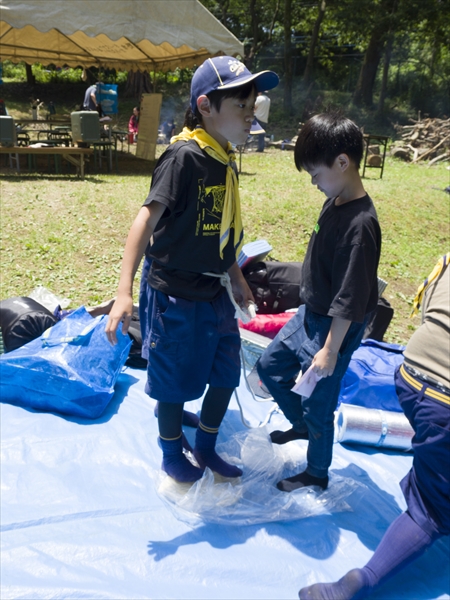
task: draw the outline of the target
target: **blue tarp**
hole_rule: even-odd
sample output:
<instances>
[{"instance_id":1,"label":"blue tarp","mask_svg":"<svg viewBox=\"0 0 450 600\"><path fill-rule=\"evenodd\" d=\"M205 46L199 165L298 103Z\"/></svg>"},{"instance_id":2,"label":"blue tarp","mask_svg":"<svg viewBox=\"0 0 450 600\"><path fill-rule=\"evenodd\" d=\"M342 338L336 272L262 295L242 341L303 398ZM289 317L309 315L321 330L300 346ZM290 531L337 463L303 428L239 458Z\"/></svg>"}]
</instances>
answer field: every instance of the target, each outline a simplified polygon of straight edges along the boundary
<instances>
[{"instance_id":1,"label":"blue tarp","mask_svg":"<svg viewBox=\"0 0 450 600\"><path fill-rule=\"evenodd\" d=\"M299 588L317 581L334 581L352 567L365 565L391 522L406 508L398 482L411 467L412 454L358 446L335 445L331 474L332 485L348 484L346 498L338 503L324 504L324 510L312 516L278 520L272 514L269 520L246 525L233 520L233 503L229 504L229 522L214 522L214 513L196 515L173 505L159 493L161 482L160 469L161 453L157 443L157 423L153 413L155 402L144 394L145 371L126 368L119 378L115 396L103 416L93 421L35 412L6 404L1 405L2 486L1 501L1 600L46 598L133 599L295 599ZM450 597L449 538L440 539L425 555L370 597L377 599L433 600ZM234 398L221 431L220 443L252 436L263 444L272 428L289 428L282 415L276 413L264 428L248 431L243 424ZM265 418L273 404L254 402L242 383L238 391L248 423L255 427ZM283 460L292 466L304 459L306 443L299 440L283 447ZM309 504L320 505L321 495L308 497ZM197 400L186 407L196 412L202 403ZM255 495L255 516L262 509Z\"/></svg>"}]
</instances>

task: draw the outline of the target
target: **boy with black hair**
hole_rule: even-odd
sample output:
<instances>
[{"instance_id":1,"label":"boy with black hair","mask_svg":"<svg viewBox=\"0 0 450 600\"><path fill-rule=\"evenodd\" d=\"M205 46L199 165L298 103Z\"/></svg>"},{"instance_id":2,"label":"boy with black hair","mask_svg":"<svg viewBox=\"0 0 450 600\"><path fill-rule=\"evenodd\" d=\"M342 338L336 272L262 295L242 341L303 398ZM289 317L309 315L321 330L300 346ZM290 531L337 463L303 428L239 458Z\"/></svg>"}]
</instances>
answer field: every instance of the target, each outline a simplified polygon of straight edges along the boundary
<instances>
[{"instance_id":1,"label":"boy with black hair","mask_svg":"<svg viewBox=\"0 0 450 600\"><path fill-rule=\"evenodd\" d=\"M293 318L286 324L260 358L257 369L261 379L292 425L291 430L271 432L272 443L281 444L298 439L308 440L306 471L278 482L277 486L280 490L288 492L298 488L316 485L325 490L328 485L328 469L331 463L334 434L334 414L337 404L341 380L348 366L352 354L360 344L365 327L378 299L377 270L381 247L381 233L375 209L371 200L364 190L358 171L363 152L363 136L356 124L336 112L318 114L307 121L301 130L295 146L295 163L298 170L306 170L311 176L311 180L327 197L311 237L304 260L300 295L304 303ZM305 372L311 367L319 381L310 397L300 396L292 390L299 371Z\"/></svg>"},{"instance_id":2,"label":"boy with black hair","mask_svg":"<svg viewBox=\"0 0 450 600\"><path fill-rule=\"evenodd\" d=\"M404 352L404 362L396 369L395 378L396 389L400 404L415 433L412 442L414 456L412 468L400 483L408 508L389 527L370 560L364 567L352 569L337 582L315 584L302 588L299 593L300 600L354 600L364 598L376 590L390 578L416 560L439 538L450 534L450 352L450 252L443 256L425 281L419 288L414 303L413 315L422 304L422 323L409 340ZM386 597L391 595L386 588Z\"/></svg>"},{"instance_id":3,"label":"boy with black hair","mask_svg":"<svg viewBox=\"0 0 450 600\"><path fill-rule=\"evenodd\" d=\"M150 192L131 227L125 247L117 298L109 316L106 332L111 343L115 343L118 324L123 320L123 331L127 333L133 309L132 287L135 274L144 253L151 264L148 279L151 290L148 312L148 335L143 348L148 350L148 374L146 392L158 402L159 442L163 452L162 470L179 482L193 482L201 478L206 466L225 477L239 477L243 471L222 460L214 450L219 428L240 375L240 339L235 313L236 306L246 308L254 300L236 260L243 243L243 238L235 157L231 144L242 145L249 135L257 90L276 87L279 77L269 70L252 75L245 66L233 57L223 56L209 59L198 68L192 79L190 104L182 133L175 137L155 167ZM184 402L200 398L208 385L208 390L204 398L193 452L199 466L192 464L183 452L182 420Z\"/></svg>"}]
</instances>

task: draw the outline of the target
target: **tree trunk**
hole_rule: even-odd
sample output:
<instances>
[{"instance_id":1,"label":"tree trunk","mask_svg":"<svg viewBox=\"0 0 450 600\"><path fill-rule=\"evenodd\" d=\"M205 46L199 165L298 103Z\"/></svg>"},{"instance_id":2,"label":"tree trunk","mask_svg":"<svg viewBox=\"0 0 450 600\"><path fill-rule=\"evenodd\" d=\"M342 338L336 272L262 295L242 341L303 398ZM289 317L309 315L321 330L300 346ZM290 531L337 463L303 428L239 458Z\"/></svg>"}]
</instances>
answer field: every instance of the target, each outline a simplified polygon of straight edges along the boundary
<instances>
[{"instance_id":1,"label":"tree trunk","mask_svg":"<svg viewBox=\"0 0 450 600\"><path fill-rule=\"evenodd\" d=\"M375 30L372 34L365 55L364 60L353 97L354 103L358 106L372 107L373 103L373 90L377 72L382 53L384 46L384 37L381 31Z\"/></svg>"},{"instance_id":2,"label":"tree trunk","mask_svg":"<svg viewBox=\"0 0 450 600\"><path fill-rule=\"evenodd\" d=\"M253 69L254 60L259 48L259 20L258 15L257 0L250 0L249 7L250 21L251 25L252 37L252 43L251 45L245 61L247 67L252 71Z\"/></svg>"},{"instance_id":3,"label":"tree trunk","mask_svg":"<svg viewBox=\"0 0 450 600\"><path fill-rule=\"evenodd\" d=\"M284 5L285 10L284 15L284 54L285 72L284 103L284 109L287 114L291 115L293 111L292 102L292 83L293 79L292 62L292 0L285 0Z\"/></svg>"},{"instance_id":4,"label":"tree trunk","mask_svg":"<svg viewBox=\"0 0 450 600\"><path fill-rule=\"evenodd\" d=\"M379 64L387 42L392 38L390 48L386 49L385 64L386 72L382 73L386 78L385 86L387 83L387 77L392 49L393 37L398 26L397 18L396 14L399 0L381 0L380 2L378 15L374 25L354 93L353 100L355 104L361 106L372 107L373 103L373 90ZM383 92L385 95L385 88Z\"/></svg>"},{"instance_id":5,"label":"tree trunk","mask_svg":"<svg viewBox=\"0 0 450 600\"><path fill-rule=\"evenodd\" d=\"M386 46L385 54L384 58L382 79L381 86L379 101L378 106L378 113L382 114L384 110L384 104L386 96L389 70L391 58L394 39L394 35L392 32L389 36Z\"/></svg>"},{"instance_id":6,"label":"tree trunk","mask_svg":"<svg viewBox=\"0 0 450 600\"><path fill-rule=\"evenodd\" d=\"M306 65L303 77L304 84L308 84L312 76L314 63L315 49L317 45L319 34L321 24L325 15L326 5L326 0L320 0L319 8L319 12L313 28L312 36Z\"/></svg>"},{"instance_id":7,"label":"tree trunk","mask_svg":"<svg viewBox=\"0 0 450 600\"><path fill-rule=\"evenodd\" d=\"M147 71L143 72L139 71L129 71L127 76L127 80L125 89L124 94L125 97L134 98L139 102L142 94L145 93L150 93L154 91L152 88L152 84L149 73Z\"/></svg>"},{"instance_id":8,"label":"tree trunk","mask_svg":"<svg viewBox=\"0 0 450 600\"><path fill-rule=\"evenodd\" d=\"M27 84L31 85L35 85L36 81L35 82L35 77L32 72L32 65L26 63L25 65L26 71L26 76Z\"/></svg>"}]
</instances>

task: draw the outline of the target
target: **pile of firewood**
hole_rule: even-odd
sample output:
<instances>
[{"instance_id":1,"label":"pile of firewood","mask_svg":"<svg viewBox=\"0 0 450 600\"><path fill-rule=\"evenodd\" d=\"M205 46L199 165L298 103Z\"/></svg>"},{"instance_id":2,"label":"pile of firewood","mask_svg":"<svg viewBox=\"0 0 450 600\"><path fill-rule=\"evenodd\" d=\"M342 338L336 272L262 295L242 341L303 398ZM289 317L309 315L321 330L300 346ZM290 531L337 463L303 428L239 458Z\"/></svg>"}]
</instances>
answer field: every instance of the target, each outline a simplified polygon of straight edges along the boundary
<instances>
[{"instance_id":1,"label":"pile of firewood","mask_svg":"<svg viewBox=\"0 0 450 600\"><path fill-rule=\"evenodd\" d=\"M394 142L390 152L392 156L395 156L414 163L421 161L428 161L429 166L436 163L450 159L450 119L427 118L419 121L412 121L413 125L397 126L396 129L401 138Z\"/></svg>"}]
</instances>

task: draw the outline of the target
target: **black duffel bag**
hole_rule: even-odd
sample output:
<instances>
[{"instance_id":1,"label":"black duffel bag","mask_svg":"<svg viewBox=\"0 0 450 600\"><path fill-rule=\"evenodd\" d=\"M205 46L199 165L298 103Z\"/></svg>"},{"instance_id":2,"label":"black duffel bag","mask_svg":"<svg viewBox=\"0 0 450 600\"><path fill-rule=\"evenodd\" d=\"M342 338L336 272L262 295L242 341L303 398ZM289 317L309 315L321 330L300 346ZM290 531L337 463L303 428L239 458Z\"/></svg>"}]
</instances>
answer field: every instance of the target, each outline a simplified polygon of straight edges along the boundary
<instances>
[{"instance_id":1,"label":"black duffel bag","mask_svg":"<svg viewBox=\"0 0 450 600\"><path fill-rule=\"evenodd\" d=\"M33 299L28 297L11 297L0 302L0 324L3 340L5 352L9 352L18 348L37 338L44 333L44 331L55 324L57 320L48 309Z\"/></svg>"},{"instance_id":2,"label":"black duffel bag","mask_svg":"<svg viewBox=\"0 0 450 600\"><path fill-rule=\"evenodd\" d=\"M289 309L297 308L301 303L299 294L300 290L302 267L302 262L261 261L250 265L243 269L243 274L253 294L258 310L258 314L274 314L283 312Z\"/></svg>"},{"instance_id":3,"label":"black duffel bag","mask_svg":"<svg viewBox=\"0 0 450 600\"><path fill-rule=\"evenodd\" d=\"M378 300L377 307L367 325L363 335L363 339L371 339L382 342L386 331L394 315L394 310L389 302L385 298L381 297Z\"/></svg>"}]
</instances>

